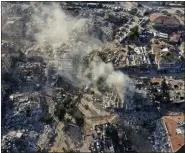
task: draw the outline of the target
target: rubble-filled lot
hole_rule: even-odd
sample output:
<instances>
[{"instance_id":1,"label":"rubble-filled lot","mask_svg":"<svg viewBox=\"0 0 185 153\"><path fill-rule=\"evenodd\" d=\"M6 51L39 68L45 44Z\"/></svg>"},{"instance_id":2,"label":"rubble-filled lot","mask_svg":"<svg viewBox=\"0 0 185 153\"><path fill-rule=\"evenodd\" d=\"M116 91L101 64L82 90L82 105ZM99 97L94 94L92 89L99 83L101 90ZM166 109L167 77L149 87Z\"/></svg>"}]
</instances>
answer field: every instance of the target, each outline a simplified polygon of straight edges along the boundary
<instances>
[{"instance_id":1,"label":"rubble-filled lot","mask_svg":"<svg viewBox=\"0 0 185 153\"><path fill-rule=\"evenodd\" d=\"M44 116L48 113L47 111L47 107L43 100L39 95L39 93L25 93L21 94L17 93L10 96L10 100L8 102L10 106L7 108L8 110L4 120L3 133L2 150L9 152L20 152L24 151L33 152L37 151L43 147L44 148L48 148L50 142L48 141L56 135L55 130L53 130L55 126L54 121L52 124L48 125L44 122Z\"/></svg>"}]
</instances>

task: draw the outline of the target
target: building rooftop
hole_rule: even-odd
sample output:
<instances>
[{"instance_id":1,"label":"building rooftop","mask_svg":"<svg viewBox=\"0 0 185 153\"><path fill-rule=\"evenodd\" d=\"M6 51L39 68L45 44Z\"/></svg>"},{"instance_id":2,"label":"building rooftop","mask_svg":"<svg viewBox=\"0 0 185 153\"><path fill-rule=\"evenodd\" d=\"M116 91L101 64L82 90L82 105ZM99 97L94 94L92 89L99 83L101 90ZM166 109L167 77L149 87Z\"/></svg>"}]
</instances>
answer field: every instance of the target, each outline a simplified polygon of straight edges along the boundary
<instances>
[{"instance_id":1,"label":"building rooftop","mask_svg":"<svg viewBox=\"0 0 185 153\"><path fill-rule=\"evenodd\" d=\"M163 80L163 78L152 78L151 81L153 83L157 83L161 84L161 83Z\"/></svg>"},{"instance_id":2,"label":"building rooftop","mask_svg":"<svg viewBox=\"0 0 185 153\"><path fill-rule=\"evenodd\" d=\"M158 24L173 25L180 25L180 21L174 16L168 16L157 14L152 14L151 17L151 22L154 23Z\"/></svg>"},{"instance_id":3,"label":"building rooftop","mask_svg":"<svg viewBox=\"0 0 185 153\"><path fill-rule=\"evenodd\" d=\"M177 34L173 34L173 35L170 39L170 41L178 43L176 42L179 42L181 35Z\"/></svg>"},{"instance_id":4,"label":"building rooftop","mask_svg":"<svg viewBox=\"0 0 185 153\"><path fill-rule=\"evenodd\" d=\"M163 117L163 122L165 123L170 141L171 145L172 152L176 152L178 150L185 144L184 137L184 133L180 131L185 128L184 127L181 129L179 128L185 125L182 125L184 121L184 115L181 116L167 116Z\"/></svg>"},{"instance_id":5,"label":"building rooftop","mask_svg":"<svg viewBox=\"0 0 185 153\"><path fill-rule=\"evenodd\" d=\"M169 90L169 95L170 97L174 104L175 103L180 103L185 102L184 98L185 92L184 90Z\"/></svg>"}]
</instances>

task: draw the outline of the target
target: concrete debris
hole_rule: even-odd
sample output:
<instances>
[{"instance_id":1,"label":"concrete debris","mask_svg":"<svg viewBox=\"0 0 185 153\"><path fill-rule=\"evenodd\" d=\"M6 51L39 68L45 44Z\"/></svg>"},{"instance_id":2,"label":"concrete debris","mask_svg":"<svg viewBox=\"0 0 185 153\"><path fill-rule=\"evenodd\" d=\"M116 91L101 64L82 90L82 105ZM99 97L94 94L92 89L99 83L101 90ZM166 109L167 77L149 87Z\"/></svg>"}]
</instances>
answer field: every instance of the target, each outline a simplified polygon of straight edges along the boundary
<instances>
[{"instance_id":1,"label":"concrete debris","mask_svg":"<svg viewBox=\"0 0 185 153\"><path fill-rule=\"evenodd\" d=\"M82 152L102 152L127 152L135 150L141 152L168 152L173 151L175 145L175 153L183 145L182 138L184 122L172 121L170 115L181 115L185 107L183 73L185 60L183 43L185 39L183 10L180 2L113 2L106 2L34 2L30 3L24 2L2 2L2 9L2 98L2 151L9 153L49 151L52 146L62 149L57 152L66 152L65 146L75 146L76 151L81 151L82 145L86 149ZM98 119L98 124L88 131L89 142L83 142L83 131L87 130L84 122L95 124ZM73 145L67 144L61 137L71 138ZM165 115L169 115L166 119L168 123L167 128L161 119ZM63 128L63 123L67 126L68 130L59 135ZM172 135L179 140L172 142ZM168 127L170 135L168 138ZM73 120L77 124L72 124Z\"/></svg>"}]
</instances>

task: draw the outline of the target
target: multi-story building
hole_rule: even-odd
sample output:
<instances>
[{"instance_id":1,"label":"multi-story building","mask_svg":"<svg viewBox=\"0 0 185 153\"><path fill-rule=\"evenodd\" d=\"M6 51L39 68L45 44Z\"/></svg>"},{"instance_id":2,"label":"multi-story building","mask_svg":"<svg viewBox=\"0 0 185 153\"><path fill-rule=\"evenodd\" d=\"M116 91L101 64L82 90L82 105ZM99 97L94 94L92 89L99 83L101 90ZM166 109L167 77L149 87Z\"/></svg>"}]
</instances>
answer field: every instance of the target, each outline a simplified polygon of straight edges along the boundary
<instances>
[{"instance_id":1,"label":"multi-story building","mask_svg":"<svg viewBox=\"0 0 185 153\"><path fill-rule=\"evenodd\" d=\"M2 74L8 72L10 72L11 62L11 60L8 48L6 48L2 46L1 51L2 51L1 56L1 64Z\"/></svg>"}]
</instances>

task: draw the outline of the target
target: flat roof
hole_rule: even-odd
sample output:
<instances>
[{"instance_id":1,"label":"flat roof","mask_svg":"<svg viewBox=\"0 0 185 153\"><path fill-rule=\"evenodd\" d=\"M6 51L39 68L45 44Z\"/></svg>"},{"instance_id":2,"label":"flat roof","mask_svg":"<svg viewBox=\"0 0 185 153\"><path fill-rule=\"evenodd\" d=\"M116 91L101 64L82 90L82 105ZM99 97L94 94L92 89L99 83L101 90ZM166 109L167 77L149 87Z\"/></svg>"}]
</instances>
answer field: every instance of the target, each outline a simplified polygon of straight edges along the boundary
<instances>
[{"instance_id":1,"label":"flat roof","mask_svg":"<svg viewBox=\"0 0 185 153\"><path fill-rule=\"evenodd\" d=\"M172 152L176 152L178 150L185 144L184 135L185 134L178 134L176 133L176 129L178 129L178 125L177 124L179 121L184 122L185 120L185 119L184 115L179 115L181 116L165 116L163 117L163 121L165 124L167 128L167 131L169 135L168 135L170 140Z\"/></svg>"}]
</instances>

